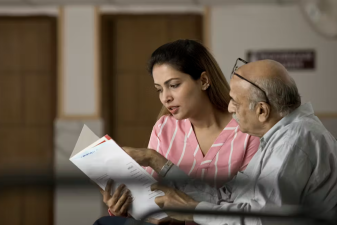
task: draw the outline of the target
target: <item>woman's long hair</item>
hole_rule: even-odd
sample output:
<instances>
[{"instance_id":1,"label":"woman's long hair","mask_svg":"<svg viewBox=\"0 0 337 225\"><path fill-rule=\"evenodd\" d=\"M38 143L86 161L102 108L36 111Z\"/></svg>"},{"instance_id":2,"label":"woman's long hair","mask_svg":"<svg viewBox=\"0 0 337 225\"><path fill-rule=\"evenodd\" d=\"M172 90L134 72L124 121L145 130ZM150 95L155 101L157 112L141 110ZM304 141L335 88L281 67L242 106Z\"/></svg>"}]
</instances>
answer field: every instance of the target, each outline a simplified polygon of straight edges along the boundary
<instances>
[{"instance_id":1,"label":"woman's long hair","mask_svg":"<svg viewBox=\"0 0 337 225\"><path fill-rule=\"evenodd\" d=\"M148 71L152 76L153 66L158 65L167 64L171 66L175 69L183 73L188 74L195 80L200 79L202 73L206 72L210 80L210 86L206 91L209 98L214 107L223 112L227 112L230 99L229 92L230 88L217 62L207 49L197 41L187 39L185 40L179 40L162 45L152 53L151 57L148 63ZM168 115L171 113L163 106L158 116L158 120L162 115Z\"/></svg>"}]
</instances>

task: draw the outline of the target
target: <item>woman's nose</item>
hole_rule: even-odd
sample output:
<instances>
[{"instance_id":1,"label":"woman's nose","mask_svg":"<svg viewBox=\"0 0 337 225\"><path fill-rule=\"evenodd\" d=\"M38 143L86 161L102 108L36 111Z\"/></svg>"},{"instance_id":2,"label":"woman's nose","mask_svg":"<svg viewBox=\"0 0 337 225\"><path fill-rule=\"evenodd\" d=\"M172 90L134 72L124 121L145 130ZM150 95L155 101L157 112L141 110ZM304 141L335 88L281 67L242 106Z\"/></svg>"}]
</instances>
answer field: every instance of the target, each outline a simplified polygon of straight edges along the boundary
<instances>
[{"instance_id":1,"label":"woman's nose","mask_svg":"<svg viewBox=\"0 0 337 225\"><path fill-rule=\"evenodd\" d=\"M170 92L168 91L163 91L162 99L162 103L165 104L172 102L173 98Z\"/></svg>"}]
</instances>

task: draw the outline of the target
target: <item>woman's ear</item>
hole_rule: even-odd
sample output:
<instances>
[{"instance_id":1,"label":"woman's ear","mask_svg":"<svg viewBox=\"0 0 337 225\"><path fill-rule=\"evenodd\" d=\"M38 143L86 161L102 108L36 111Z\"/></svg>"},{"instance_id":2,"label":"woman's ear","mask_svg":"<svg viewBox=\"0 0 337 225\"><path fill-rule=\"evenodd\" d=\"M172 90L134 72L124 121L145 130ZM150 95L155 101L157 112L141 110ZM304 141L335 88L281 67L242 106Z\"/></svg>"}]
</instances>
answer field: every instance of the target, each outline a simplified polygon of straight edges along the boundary
<instances>
[{"instance_id":1,"label":"woman's ear","mask_svg":"<svg viewBox=\"0 0 337 225\"><path fill-rule=\"evenodd\" d=\"M207 73L205 71L203 72L202 73L200 77L201 84L202 88L202 90L207 90L210 85L210 80Z\"/></svg>"}]
</instances>

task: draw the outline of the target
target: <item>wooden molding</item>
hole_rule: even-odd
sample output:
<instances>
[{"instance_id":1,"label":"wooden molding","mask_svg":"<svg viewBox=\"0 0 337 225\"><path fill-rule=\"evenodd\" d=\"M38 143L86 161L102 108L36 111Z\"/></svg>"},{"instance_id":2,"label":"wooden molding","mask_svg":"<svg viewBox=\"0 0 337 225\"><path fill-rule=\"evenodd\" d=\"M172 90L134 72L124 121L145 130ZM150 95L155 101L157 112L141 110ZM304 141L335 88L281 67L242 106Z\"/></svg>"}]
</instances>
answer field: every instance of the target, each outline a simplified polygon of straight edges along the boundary
<instances>
[{"instance_id":1,"label":"wooden molding","mask_svg":"<svg viewBox=\"0 0 337 225\"><path fill-rule=\"evenodd\" d=\"M321 119L322 119L337 118L337 112L333 113L315 113L316 116Z\"/></svg>"},{"instance_id":2,"label":"wooden molding","mask_svg":"<svg viewBox=\"0 0 337 225\"><path fill-rule=\"evenodd\" d=\"M95 8L95 75L94 82L95 82L96 102L96 108L95 113L96 111L96 117L99 118L102 116L101 109L102 96L101 95L101 75L101 48L100 44L101 38L100 33L101 35L101 23L100 18L101 18L99 5L98 7L97 5Z\"/></svg>"},{"instance_id":3,"label":"wooden molding","mask_svg":"<svg viewBox=\"0 0 337 225\"><path fill-rule=\"evenodd\" d=\"M57 117L56 120L97 120L102 119L96 115L64 115L61 117Z\"/></svg>"},{"instance_id":4,"label":"wooden molding","mask_svg":"<svg viewBox=\"0 0 337 225\"><path fill-rule=\"evenodd\" d=\"M57 90L57 116L58 118L63 117L64 107L64 60L63 62L64 58L63 56L64 52L64 7L60 6L59 8L58 23L58 39L57 43L58 49L58 66L57 83L58 81Z\"/></svg>"}]
</instances>

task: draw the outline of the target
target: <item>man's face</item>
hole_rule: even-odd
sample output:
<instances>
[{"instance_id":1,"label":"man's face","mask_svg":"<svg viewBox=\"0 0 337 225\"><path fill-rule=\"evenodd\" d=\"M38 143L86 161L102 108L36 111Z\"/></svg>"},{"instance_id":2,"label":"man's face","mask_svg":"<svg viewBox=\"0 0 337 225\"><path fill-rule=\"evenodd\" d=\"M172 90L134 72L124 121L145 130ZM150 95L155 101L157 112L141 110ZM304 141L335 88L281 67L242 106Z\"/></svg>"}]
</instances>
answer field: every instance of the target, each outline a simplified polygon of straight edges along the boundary
<instances>
[{"instance_id":1,"label":"man's face","mask_svg":"<svg viewBox=\"0 0 337 225\"><path fill-rule=\"evenodd\" d=\"M249 110L249 89L251 84L243 80L234 75L230 81L230 89L231 87L230 94L231 100L228 106L228 112L232 113L233 117L239 125L241 132L246 133L253 135L254 134L259 122L254 110Z\"/></svg>"}]
</instances>

